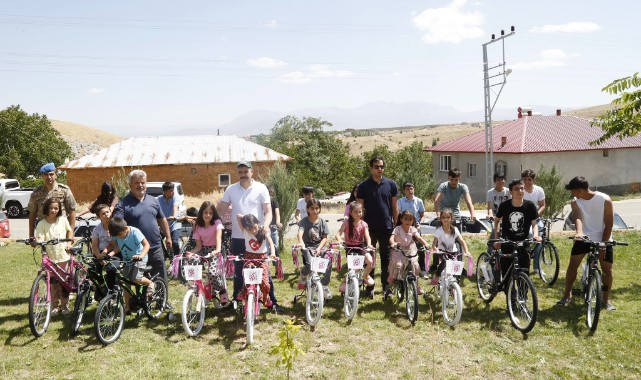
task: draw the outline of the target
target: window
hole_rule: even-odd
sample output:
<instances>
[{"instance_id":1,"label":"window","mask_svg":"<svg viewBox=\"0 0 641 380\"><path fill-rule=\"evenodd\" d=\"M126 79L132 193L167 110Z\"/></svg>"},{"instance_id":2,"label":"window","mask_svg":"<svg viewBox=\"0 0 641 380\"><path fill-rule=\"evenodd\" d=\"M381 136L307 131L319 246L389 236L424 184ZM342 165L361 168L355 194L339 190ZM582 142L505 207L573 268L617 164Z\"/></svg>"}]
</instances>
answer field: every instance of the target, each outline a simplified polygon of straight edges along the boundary
<instances>
[{"instance_id":1,"label":"window","mask_svg":"<svg viewBox=\"0 0 641 380\"><path fill-rule=\"evenodd\" d=\"M451 167L451 155L440 155L439 158L439 171L449 171Z\"/></svg>"},{"instance_id":2,"label":"window","mask_svg":"<svg viewBox=\"0 0 641 380\"><path fill-rule=\"evenodd\" d=\"M495 164L495 173L501 173L505 176L507 176L507 163L504 161L497 161Z\"/></svg>"},{"instance_id":3,"label":"window","mask_svg":"<svg viewBox=\"0 0 641 380\"><path fill-rule=\"evenodd\" d=\"M468 163L467 168L468 169L467 172L468 177L476 177L477 173L477 165L474 163Z\"/></svg>"},{"instance_id":4,"label":"window","mask_svg":"<svg viewBox=\"0 0 641 380\"><path fill-rule=\"evenodd\" d=\"M609 157L609 150L605 149L603 151L603 157Z\"/></svg>"},{"instance_id":5,"label":"window","mask_svg":"<svg viewBox=\"0 0 641 380\"><path fill-rule=\"evenodd\" d=\"M230 174L219 174L218 177L218 183L219 187L225 187L230 185Z\"/></svg>"}]
</instances>

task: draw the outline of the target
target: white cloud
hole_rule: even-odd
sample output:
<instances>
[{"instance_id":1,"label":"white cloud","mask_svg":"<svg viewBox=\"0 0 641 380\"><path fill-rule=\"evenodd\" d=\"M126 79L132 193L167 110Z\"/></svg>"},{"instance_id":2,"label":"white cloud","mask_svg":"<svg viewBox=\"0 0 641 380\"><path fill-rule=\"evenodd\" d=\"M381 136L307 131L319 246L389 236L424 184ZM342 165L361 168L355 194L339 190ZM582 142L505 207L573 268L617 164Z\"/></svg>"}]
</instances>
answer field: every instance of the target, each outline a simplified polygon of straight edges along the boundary
<instances>
[{"instance_id":1,"label":"white cloud","mask_svg":"<svg viewBox=\"0 0 641 380\"><path fill-rule=\"evenodd\" d=\"M102 88L92 88L88 90L87 93L91 95L96 95L104 93L106 91Z\"/></svg>"},{"instance_id":2,"label":"white cloud","mask_svg":"<svg viewBox=\"0 0 641 380\"><path fill-rule=\"evenodd\" d=\"M277 79L283 83L290 84L305 84L324 78L344 78L352 76L354 72L347 70L334 70L328 65L318 64L314 64L309 66L307 71L295 71L282 75Z\"/></svg>"},{"instance_id":3,"label":"white cloud","mask_svg":"<svg viewBox=\"0 0 641 380\"><path fill-rule=\"evenodd\" d=\"M483 33L484 17L481 12L477 12L465 11L462 9L468 0L455 0L445 7L428 9L424 11L412 19L413 24L421 31L423 32L422 41L429 44L435 44L443 42L458 43L466 39L470 39L480 37Z\"/></svg>"},{"instance_id":4,"label":"white cloud","mask_svg":"<svg viewBox=\"0 0 641 380\"><path fill-rule=\"evenodd\" d=\"M270 20L266 22L265 21L264 26L270 29L274 29L276 28L278 24L276 20Z\"/></svg>"},{"instance_id":5,"label":"white cloud","mask_svg":"<svg viewBox=\"0 0 641 380\"><path fill-rule=\"evenodd\" d=\"M305 84L310 82L314 80L301 71L295 71L283 75L278 78L282 83L289 84Z\"/></svg>"},{"instance_id":6,"label":"white cloud","mask_svg":"<svg viewBox=\"0 0 641 380\"><path fill-rule=\"evenodd\" d=\"M529 30L530 33L585 33L592 32L602 29L598 24L590 22L570 22L570 23L555 25L545 25L541 27L534 27Z\"/></svg>"},{"instance_id":7,"label":"white cloud","mask_svg":"<svg viewBox=\"0 0 641 380\"><path fill-rule=\"evenodd\" d=\"M267 57L258 57L260 58L250 59L245 62L251 66L252 66L260 68L270 68L286 66L287 64L286 62Z\"/></svg>"},{"instance_id":8,"label":"white cloud","mask_svg":"<svg viewBox=\"0 0 641 380\"><path fill-rule=\"evenodd\" d=\"M569 54L559 49L550 49L548 50L544 50L539 53L541 59L530 62L524 62L513 64L508 67L514 70L531 70L552 68L568 66L567 61L572 58L578 57L578 54Z\"/></svg>"}]
</instances>

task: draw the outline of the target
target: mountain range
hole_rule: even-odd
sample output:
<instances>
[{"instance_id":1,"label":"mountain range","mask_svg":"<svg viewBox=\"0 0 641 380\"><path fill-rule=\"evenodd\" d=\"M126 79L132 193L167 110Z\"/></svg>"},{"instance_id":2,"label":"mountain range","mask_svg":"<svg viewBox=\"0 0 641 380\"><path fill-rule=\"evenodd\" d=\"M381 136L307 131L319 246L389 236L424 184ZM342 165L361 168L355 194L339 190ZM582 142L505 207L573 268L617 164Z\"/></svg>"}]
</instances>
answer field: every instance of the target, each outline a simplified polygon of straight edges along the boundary
<instances>
[{"instance_id":1,"label":"mountain range","mask_svg":"<svg viewBox=\"0 0 641 380\"><path fill-rule=\"evenodd\" d=\"M372 102L353 108L324 107L300 109L289 112L282 112L266 110L259 110L247 112L228 123L214 127L182 129L176 132L183 135L196 135L209 134L218 132L223 135L231 135L244 136L269 133L278 120L288 115L303 117L317 117L332 123L332 127L325 129L331 131L337 131L349 129L365 129L396 128L400 127L479 122L483 125L484 117L484 111L480 110L468 112L461 112L450 106L446 106L425 102L394 103L390 102ZM492 114L492 120L511 120L517 118L517 108L495 108ZM550 106L529 106L536 112L546 115L554 115L557 108Z\"/></svg>"}]
</instances>

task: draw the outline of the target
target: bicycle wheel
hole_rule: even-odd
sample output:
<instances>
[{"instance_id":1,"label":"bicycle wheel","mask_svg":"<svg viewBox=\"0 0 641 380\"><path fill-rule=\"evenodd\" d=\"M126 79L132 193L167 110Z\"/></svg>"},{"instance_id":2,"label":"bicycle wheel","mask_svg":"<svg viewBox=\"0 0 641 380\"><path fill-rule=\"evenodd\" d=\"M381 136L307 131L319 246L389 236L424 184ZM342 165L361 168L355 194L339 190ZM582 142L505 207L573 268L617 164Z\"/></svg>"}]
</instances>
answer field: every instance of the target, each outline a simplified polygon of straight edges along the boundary
<instances>
[{"instance_id":1,"label":"bicycle wheel","mask_svg":"<svg viewBox=\"0 0 641 380\"><path fill-rule=\"evenodd\" d=\"M487 253L482 253L479 257L477 261L476 271L477 287L478 294L485 303L489 304L494 298L497 293L491 292L491 288L494 282L492 278L493 270L492 266L490 262L490 255ZM487 273L488 278L484 277Z\"/></svg>"},{"instance_id":2,"label":"bicycle wheel","mask_svg":"<svg viewBox=\"0 0 641 380\"><path fill-rule=\"evenodd\" d=\"M88 281L84 281L80 284L78 292L77 297L74 304L74 308L72 316L71 325L70 335L73 337L77 335L83 320L84 314L86 309L88 305L91 294L91 283Z\"/></svg>"},{"instance_id":3,"label":"bicycle wheel","mask_svg":"<svg viewBox=\"0 0 641 380\"><path fill-rule=\"evenodd\" d=\"M246 327L247 341L247 345L253 344L254 336L254 331L255 309L256 304L254 299L255 295L250 291L247 296L246 305Z\"/></svg>"},{"instance_id":4,"label":"bicycle wheel","mask_svg":"<svg viewBox=\"0 0 641 380\"><path fill-rule=\"evenodd\" d=\"M203 294L199 292L197 288L190 288L185 294L182 305L182 325L187 335L192 336L198 335L202 329L204 325L206 310Z\"/></svg>"},{"instance_id":5,"label":"bicycle wheel","mask_svg":"<svg viewBox=\"0 0 641 380\"><path fill-rule=\"evenodd\" d=\"M442 299L442 311L444 319L449 326L455 326L460 320L462 313L463 306L462 293L461 289L458 283L450 281Z\"/></svg>"},{"instance_id":6,"label":"bicycle wheel","mask_svg":"<svg viewBox=\"0 0 641 380\"><path fill-rule=\"evenodd\" d=\"M394 293L398 301L398 302L402 302L404 298L405 293L405 289L404 282L402 281L396 281L396 285L394 289Z\"/></svg>"},{"instance_id":7,"label":"bicycle wheel","mask_svg":"<svg viewBox=\"0 0 641 380\"><path fill-rule=\"evenodd\" d=\"M116 293L111 293L102 299L98 306L94 320L94 331L97 338L103 345L108 345L116 341L120 336L124 326L125 315L123 305Z\"/></svg>"},{"instance_id":8,"label":"bicycle wheel","mask_svg":"<svg viewBox=\"0 0 641 380\"><path fill-rule=\"evenodd\" d=\"M324 304L323 291L321 283L319 279L311 281L307 289L306 312L306 320L310 326L316 326L319 322L321 318Z\"/></svg>"},{"instance_id":9,"label":"bicycle wheel","mask_svg":"<svg viewBox=\"0 0 641 380\"><path fill-rule=\"evenodd\" d=\"M555 245L551 241L546 241L539 255L539 275L542 280L550 286L553 286L557 279L559 274L560 267L560 263L558 251Z\"/></svg>"},{"instance_id":10,"label":"bicycle wheel","mask_svg":"<svg viewBox=\"0 0 641 380\"><path fill-rule=\"evenodd\" d=\"M360 295L360 289L358 280L355 276L348 279L345 292L344 299L344 311L348 321L352 321L356 313L358 308L358 304Z\"/></svg>"},{"instance_id":11,"label":"bicycle wheel","mask_svg":"<svg viewBox=\"0 0 641 380\"><path fill-rule=\"evenodd\" d=\"M158 319L156 318L160 317L167 303L167 296L168 298L166 282L161 278L157 278L153 280L155 287L154 293L150 296L146 298L145 305L146 303L145 310L144 310L147 317L151 320Z\"/></svg>"},{"instance_id":12,"label":"bicycle wheel","mask_svg":"<svg viewBox=\"0 0 641 380\"><path fill-rule=\"evenodd\" d=\"M587 290L586 304L587 308L586 313L586 319L587 327L592 331L596 331L599 320L600 313L602 305L602 282L600 273L596 270L594 270L593 274L590 278L589 284Z\"/></svg>"},{"instance_id":13,"label":"bicycle wheel","mask_svg":"<svg viewBox=\"0 0 641 380\"><path fill-rule=\"evenodd\" d=\"M31 289L29 301L29 326L34 336L39 337L45 333L49 325L51 314L51 301L49 297L50 291L49 284L45 273L40 273L35 279Z\"/></svg>"},{"instance_id":14,"label":"bicycle wheel","mask_svg":"<svg viewBox=\"0 0 641 380\"><path fill-rule=\"evenodd\" d=\"M412 279L413 280L406 280L405 285L405 290L406 310L409 321L413 324L417 321L418 315L418 298L417 285L416 280Z\"/></svg>"},{"instance_id":15,"label":"bicycle wheel","mask_svg":"<svg viewBox=\"0 0 641 380\"><path fill-rule=\"evenodd\" d=\"M535 325L538 312L538 302L536 292L533 284L530 278L524 272L520 272L514 276L510 282L507 295L508 311L510 319L514 327L523 333L529 332Z\"/></svg>"}]
</instances>

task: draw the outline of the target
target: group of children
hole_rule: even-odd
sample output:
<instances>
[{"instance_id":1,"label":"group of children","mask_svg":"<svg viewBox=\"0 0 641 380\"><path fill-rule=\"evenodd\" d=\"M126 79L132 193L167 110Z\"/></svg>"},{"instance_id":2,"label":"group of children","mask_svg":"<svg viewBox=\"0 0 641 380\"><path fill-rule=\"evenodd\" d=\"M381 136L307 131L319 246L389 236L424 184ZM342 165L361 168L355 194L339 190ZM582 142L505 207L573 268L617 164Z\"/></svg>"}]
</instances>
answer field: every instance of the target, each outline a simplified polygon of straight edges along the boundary
<instances>
[{"instance_id":1,"label":"group of children","mask_svg":"<svg viewBox=\"0 0 641 380\"><path fill-rule=\"evenodd\" d=\"M299 200L296 215L306 215L299 220L297 239L304 253L303 257L305 266L301 270L300 274L299 289L304 289L306 280L310 272L311 256L321 256L325 250L330 232L328 227L324 220L320 217L321 203L313 197L313 187L304 187L304 197ZM417 228L417 221L413 211L405 210L399 215L397 225L393 231L389 241L390 246L400 248L392 251L388 269L389 276L386 281L391 284L401 275L400 271L407 265L411 265L413 273L419 278L421 272L417 253L418 249L417 242L426 247L430 246L424 239ZM361 203L355 201L354 189L346 206L345 213L345 219L335 237L338 242L344 244L349 255L351 248L366 248L375 249L372 245L367 223L363 219L366 211ZM460 254L470 255L466 244L461 234L453 224L453 212L449 209L443 209L440 213L441 226L436 230L431 247L433 251L440 250L451 252L457 252L457 241L463 250ZM368 287L374 287L374 281L371 276L374 262L372 255L364 249L365 265L362 279ZM331 276L331 264L321 278L321 282L324 288L324 296L328 299L332 297L331 292L328 287ZM446 264L435 259L434 274L431 280L432 285L438 284L440 274ZM339 287L341 293L345 291L345 279ZM306 208L303 213L300 204L305 201ZM402 251L410 251L409 259ZM418 294L424 294L423 289L419 287ZM413 184L407 184L413 188Z\"/></svg>"}]
</instances>

